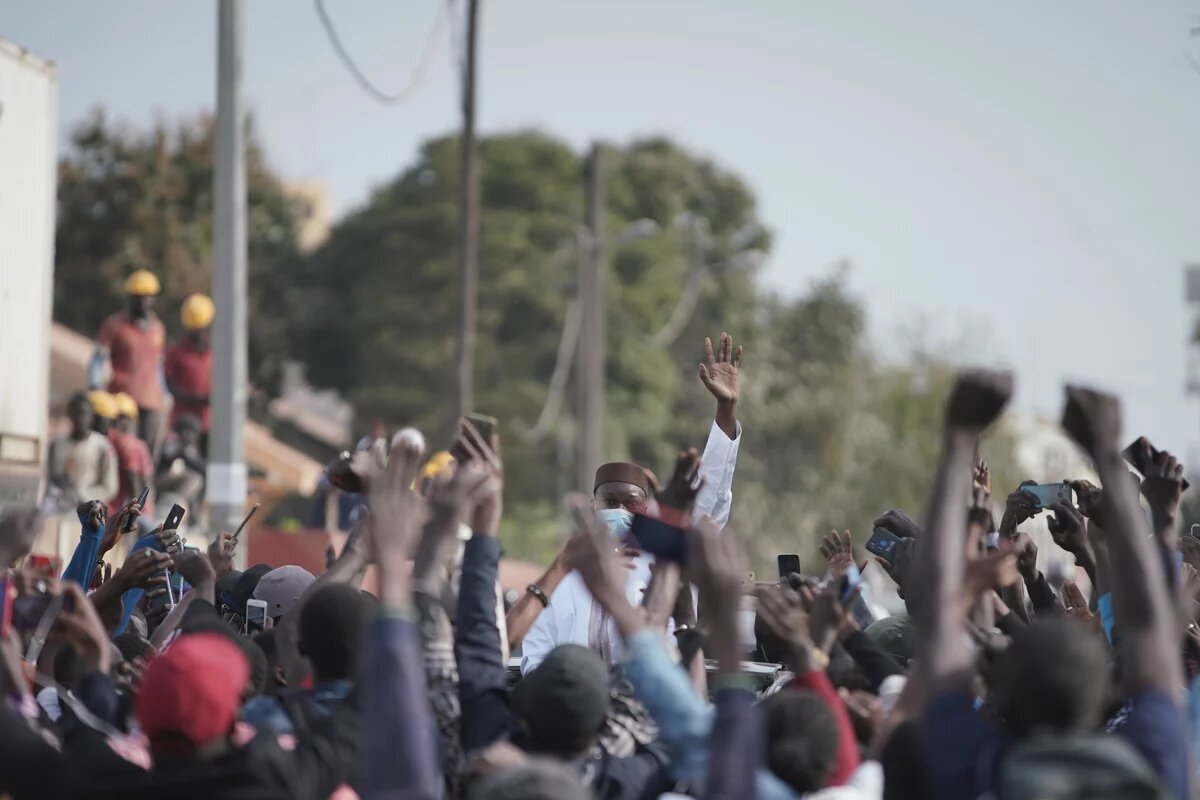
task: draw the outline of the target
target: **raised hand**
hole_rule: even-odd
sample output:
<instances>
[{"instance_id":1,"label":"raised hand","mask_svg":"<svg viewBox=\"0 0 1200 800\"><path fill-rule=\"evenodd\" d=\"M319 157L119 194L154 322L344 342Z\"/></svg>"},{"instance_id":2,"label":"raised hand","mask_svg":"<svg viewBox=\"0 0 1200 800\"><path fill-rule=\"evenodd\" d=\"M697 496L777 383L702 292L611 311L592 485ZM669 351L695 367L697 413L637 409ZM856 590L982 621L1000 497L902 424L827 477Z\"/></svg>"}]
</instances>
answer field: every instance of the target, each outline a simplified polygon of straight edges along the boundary
<instances>
[{"instance_id":1,"label":"raised hand","mask_svg":"<svg viewBox=\"0 0 1200 800\"><path fill-rule=\"evenodd\" d=\"M853 554L853 547L849 529L840 534L834 530L822 540L819 550L828 562L829 573L833 579L840 579L854 565Z\"/></svg>"},{"instance_id":2,"label":"raised hand","mask_svg":"<svg viewBox=\"0 0 1200 800\"><path fill-rule=\"evenodd\" d=\"M1095 520L1100 512L1103 494L1101 489L1085 479L1067 482L1076 497L1079 511L1086 517Z\"/></svg>"},{"instance_id":3,"label":"raised hand","mask_svg":"<svg viewBox=\"0 0 1200 800\"><path fill-rule=\"evenodd\" d=\"M216 577L220 577L232 571L237 541L230 532L220 531L210 544L207 550L208 559L215 573Z\"/></svg>"},{"instance_id":4,"label":"raised hand","mask_svg":"<svg viewBox=\"0 0 1200 800\"><path fill-rule=\"evenodd\" d=\"M92 531L99 531L105 524L107 517L107 509L104 503L98 500L91 500L80 503L76 509L77 515L84 526Z\"/></svg>"},{"instance_id":5,"label":"raised hand","mask_svg":"<svg viewBox=\"0 0 1200 800\"><path fill-rule=\"evenodd\" d=\"M997 419L1011 398L1013 391L1013 378L1011 372L1006 372L977 369L960 372L946 405L946 422L948 427L978 435Z\"/></svg>"},{"instance_id":6,"label":"raised hand","mask_svg":"<svg viewBox=\"0 0 1200 800\"><path fill-rule=\"evenodd\" d=\"M1156 457L1152 457L1149 442L1144 437L1138 441L1143 451L1142 463L1145 468L1144 480L1141 485L1141 490L1147 501L1156 520L1163 524L1173 524L1177 518L1183 490L1184 468L1177 458L1165 450L1159 451Z\"/></svg>"},{"instance_id":7,"label":"raised hand","mask_svg":"<svg viewBox=\"0 0 1200 800\"><path fill-rule=\"evenodd\" d=\"M811 636L809 615L796 591L788 587L772 586L756 588L757 615L775 635L791 647L794 672L807 672L812 662L812 652L816 647Z\"/></svg>"},{"instance_id":8,"label":"raised hand","mask_svg":"<svg viewBox=\"0 0 1200 800\"><path fill-rule=\"evenodd\" d=\"M689 448L678 453L671 477L666 487L656 490L656 496L660 507L672 509L686 515L690 514L703 482L699 474L701 463L697 448Z\"/></svg>"},{"instance_id":9,"label":"raised hand","mask_svg":"<svg viewBox=\"0 0 1200 800\"><path fill-rule=\"evenodd\" d=\"M894 509L888 511L873 522L873 526L882 528L902 538L920 538L922 531L920 526L908 515L902 511Z\"/></svg>"},{"instance_id":10,"label":"raised hand","mask_svg":"<svg viewBox=\"0 0 1200 800\"><path fill-rule=\"evenodd\" d=\"M1080 446L1094 458L1102 453L1109 454L1117 452L1121 429L1121 408L1119 400L1114 396L1084 387L1069 385L1065 388L1066 402L1062 422L1063 428Z\"/></svg>"},{"instance_id":11,"label":"raised hand","mask_svg":"<svg viewBox=\"0 0 1200 800\"><path fill-rule=\"evenodd\" d=\"M858 589L843 601L841 597L841 581L831 581L822 589L814 593L806 589L800 592L802 601L806 601L806 594L811 601L806 603L806 608L809 614L809 630L814 645L823 652L828 653L839 639L851 634L857 627L851 611Z\"/></svg>"},{"instance_id":12,"label":"raised hand","mask_svg":"<svg viewBox=\"0 0 1200 800\"><path fill-rule=\"evenodd\" d=\"M998 590L1013 584L1022 577L1018 567L1018 557L1027 547L1027 537L1023 536L1016 541L1006 540L1001 542L999 549L991 551L979 558L967 562L963 574L964 596L970 606L988 590ZM1036 549L1033 550L1033 560L1036 565Z\"/></svg>"},{"instance_id":13,"label":"raised hand","mask_svg":"<svg viewBox=\"0 0 1200 800\"><path fill-rule=\"evenodd\" d=\"M499 455L499 437L493 433L492 442L485 442L471 423L464 419L460 421L460 444L468 456L468 463L476 463L484 469L487 478L486 482L476 490L477 496L471 523L472 530L478 533L495 536L499 533L499 527L502 515L504 474L503 465Z\"/></svg>"},{"instance_id":14,"label":"raised hand","mask_svg":"<svg viewBox=\"0 0 1200 800\"><path fill-rule=\"evenodd\" d=\"M1082 623L1098 634L1102 634L1103 630L1101 621L1098 616L1091 611L1082 591L1074 581L1066 581L1063 585L1062 592L1066 615L1070 618Z\"/></svg>"},{"instance_id":15,"label":"raised hand","mask_svg":"<svg viewBox=\"0 0 1200 800\"><path fill-rule=\"evenodd\" d=\"M1008 496L999 529L1000 535L1010 538L1015 537L1017 527L1038 513L1038 499L1032 494L1024 490L1024 486L1031 485L1030 480L1022 483L1018 489Z\"/></svg>"},{"instance_id":16,"label":"raised hand","mask_svg":"<svg viewBox=\"0 0 1200 800\"><path fill-rule=\"evenodd\" d=\"M739 398L739 371L743 350L741 346L734 348L732 337L727 332L721 332L718 347L715 356L711 339L706 337L704 341L705 347L705 361L699 364L699 376L704 385L719 403L735 404Z\"/></svg>"},{"instance_id":17,"label":"raised hand","mask_svg":"<svg viewBox=\"0 0 1200 800\"><path fill-rule=\"evenodd\" d=\"M126 503L119 513L115 517L107 518L98 555L102 556L111 550L123 535L133 530L135 521L141 516L142 510L141 506L135 498Z\"/></svg>"},{"instance_id":18,"label":"raised hand","mask_svg":"<svg viewBox=\"0 0 1200 800\"><path fill-rule=\"evenodd\" d=\"M1027 536L1023 538L1023 545L1017 552L1017 560L1016 564L1018 572L1023 580L1028 584L1032 584L1037 580L1039 573L1037 566L1038 549L1032 537Z\"/></svg>"},{"instance_id":19,"label":"raised hand","mask_svg":"<svg viewBox=\"0 0 1200 800\"><path fill-rule=\"evenodd\" d=\"M1055 544L1075 557L1076 564L1082 566L1094 560L1094 554L1086 532L1086 522L1081 511L1073 506L1055 503L1047 507L1053 514L1047 520L1050 533Z\"/></svg>"},{"instance_id":20,"label":"raised hand","mask_svg":"<svg viewBox=\"0 0 1200 800\"><path fill-rule=\"evenodd\" d=\"M79 585L72 581L67 581L59 585L64 601L61 609L55 620L55 624L65 635L67 640L76 651L84 665L90 670L106 673L111 669L111 652L108 634L94 607Z\"/></svg>"}]
</instances>

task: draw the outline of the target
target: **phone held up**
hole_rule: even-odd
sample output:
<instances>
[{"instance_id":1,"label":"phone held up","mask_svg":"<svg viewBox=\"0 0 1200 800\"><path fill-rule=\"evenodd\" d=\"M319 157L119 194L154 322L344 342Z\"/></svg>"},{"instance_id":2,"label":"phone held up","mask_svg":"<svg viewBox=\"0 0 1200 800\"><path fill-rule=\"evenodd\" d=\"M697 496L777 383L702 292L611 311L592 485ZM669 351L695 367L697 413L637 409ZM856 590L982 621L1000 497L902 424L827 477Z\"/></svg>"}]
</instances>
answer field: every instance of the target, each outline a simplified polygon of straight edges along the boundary
<instances>
[{"instance_id":1,"label":"phone held up","mask_svg":"<svg viewBox=\"0 0 1200 800\"><path fill-rule=\"evenodd\" d=\"M1140 437L1123 450L1122 457L1130 464L1144 477L1149 464L1143 458L1143 443L1149 452L1150 460L1156 460L1161 452L1152 445L1146 437ZM1184 478L1182 484L1182 489L1187 490L1191 484Z\"/></svg>"},{"instance_id":2,"label":"phone held up","mask_svg":"<svg viewBox=\"0 0 1200 800\"><path fill-rule=\"evenodd\" d=\"M656 518L636 513L631 526L631 535L642 550L658 558L686 564L687 552L687 538L684 530L667 524Z\"/></svg>"},{"instance_id":3,"label":"phone held up","mask_svg":"<svg viewBox=\"0 0 1200 800\"><path fill-rule=\"evenodd\" d=\"M266 628L267 606L266 601L254 599L249 599L246 605L245 630L246 634L252 636L262 632Z\"/></svg>"},{"instance_id":4,"label":"phone held up","mask_svg":"<svg viewBox=\"0 0 1200 800\"><path fill-rule=\"evenodd\" d=\"M1069 485L1065 482L1060 483L1040 484L1033 484L1020 487L1022 491L1029 493L1037 499L1037 509L1043 509L1055 504L1074 505L1073 493Z\"/></svg>"},{"instance_id":5,"label":"phone held up","mask_svg":"<svg viewBox=\"0 0 1200 800\"><path fill-rule=\"evenodd\" d=\"M799 555L794 553L782 553L777 555L777 562L778 576L780 580L786 579L789 575L796 574L802 574L802 570Z\"/></svg>"},{"instance_id":6,"label":"phone held up","mask_svg":"<svg viewBox=\"0 0 1200 800\"><path fill-rule=\"evenodd\" d=\"M895 534L881 527L876 527L865 545L865 549L872 554L890 562L894 560L895 552L901 538Z\"/></svg>"}]
</instances>

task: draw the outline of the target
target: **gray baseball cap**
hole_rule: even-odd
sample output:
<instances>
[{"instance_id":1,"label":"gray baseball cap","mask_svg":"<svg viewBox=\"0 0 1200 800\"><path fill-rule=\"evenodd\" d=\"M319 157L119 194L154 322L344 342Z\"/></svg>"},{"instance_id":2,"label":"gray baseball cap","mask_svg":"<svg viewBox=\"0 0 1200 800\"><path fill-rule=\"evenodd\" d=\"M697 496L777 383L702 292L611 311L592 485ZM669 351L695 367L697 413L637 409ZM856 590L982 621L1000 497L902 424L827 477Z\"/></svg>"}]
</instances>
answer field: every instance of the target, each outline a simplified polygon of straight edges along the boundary
<instances>
[{"instance_id":1,"label":"gray baseball cap","mask_svg":"<svg viewBox=\"0 0 1200 800\"><path fill-rule=\"evenodd\" d=\"M272 570L263 575L254 590L253 598L267 602L267 614L275 619L288 612L304 592L316 579L312 574L299 566L287 565Z\"/></svg>"}]
</instances>

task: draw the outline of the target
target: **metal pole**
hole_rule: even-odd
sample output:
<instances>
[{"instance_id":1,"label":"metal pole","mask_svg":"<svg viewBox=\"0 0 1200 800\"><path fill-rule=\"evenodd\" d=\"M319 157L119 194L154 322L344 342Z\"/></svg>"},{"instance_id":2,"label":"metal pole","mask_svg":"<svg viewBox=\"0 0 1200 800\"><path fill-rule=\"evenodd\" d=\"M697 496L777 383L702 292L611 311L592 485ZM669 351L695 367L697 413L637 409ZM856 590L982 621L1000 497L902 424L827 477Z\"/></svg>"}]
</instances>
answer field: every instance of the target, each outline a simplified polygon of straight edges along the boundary
<instances>
[{"instance_id":1,"label":"metal pole","mask_svg":"<svg viewBox=\"0 0 1200 800\"><path fill-rule=\"evenodd\" d=\"M244 155L244 113L242 91L243 0L219 0L218 28L217 102L214 182L214 241L213 294L216 312L213 330L213 376L211 400L212 424L206 489L210 507L212 529L233 531L240 521L245 508L247 489L244 443L244 431L247 373L246 310L247 273L246 186ZM237 549L238 568L244 567L245 547Z\"/></svg>"},{"instance_id":2,"label":"metal pole","mask_svg":"<svg viewBox=\"0 0 1200 800\"><path fill-rule=\"evenodd\" d=\"M456 346L456 394L454 406L457 418L473 412L473 376L476 334L479 215L478 181L476 162L475 118L477 21L479 0L468 0L466 36L466 60L462 89L462 127L460 142L459 292L459 328Z\"/></svg>"},{"instance_id":3,"label":"metal pole","mask_svg":"<svg viewBox=\"0 0 1200 800\"><path fill-rule=\"evenodd\" d=\"M604 195L602 146L594 142L585 167L586 230L581 237L578 286L581 315L578 361L580 368L578 386L580 437L577 482L580 490L590 495L592 491L594 472L604 459L606 292L603 256L603 217Z\"/></svg>"}]
</instances>

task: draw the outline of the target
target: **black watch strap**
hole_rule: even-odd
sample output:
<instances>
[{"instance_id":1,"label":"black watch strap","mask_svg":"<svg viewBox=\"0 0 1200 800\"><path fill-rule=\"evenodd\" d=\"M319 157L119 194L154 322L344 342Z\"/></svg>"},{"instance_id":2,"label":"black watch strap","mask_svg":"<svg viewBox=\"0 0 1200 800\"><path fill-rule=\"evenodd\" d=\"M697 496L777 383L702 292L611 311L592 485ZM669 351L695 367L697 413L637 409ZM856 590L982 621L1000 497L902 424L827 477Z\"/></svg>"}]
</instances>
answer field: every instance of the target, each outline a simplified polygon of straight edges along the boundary
<instances>
[{"instance_id":1,"label":"black watch strap","mask_svg":"<svg viewBox=\"0 0 1200 800\"><path fill-rule=\"evenodd\" d=\"M548 607L549 603L549 599L544 591L536 584L531 583L527 587L526 591L534 596L540 601L544 608Z\"/></svg>"}]
</instances>

